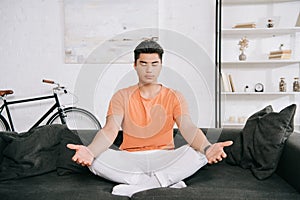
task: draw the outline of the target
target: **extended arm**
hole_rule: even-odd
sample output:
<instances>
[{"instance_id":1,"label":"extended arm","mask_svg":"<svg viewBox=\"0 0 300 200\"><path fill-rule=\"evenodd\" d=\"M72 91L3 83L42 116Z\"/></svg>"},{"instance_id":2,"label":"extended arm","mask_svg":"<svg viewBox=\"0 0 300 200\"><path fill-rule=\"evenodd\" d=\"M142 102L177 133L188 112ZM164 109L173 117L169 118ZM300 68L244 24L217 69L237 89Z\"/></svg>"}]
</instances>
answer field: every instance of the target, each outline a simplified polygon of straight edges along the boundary
<instances>
[{"instance_id":1,"label":"extended arm","mask_svg":"<svg viewBox=\"0 0 300 200\"><path fill-rule=\"evenodd\" d=\"M113 115L109 115L107 119L105 126L100 130L98 132L91 143L87 147L82 145L80 145L68 144L67 147L76 151L75 155L72 158L73 161L84 166L90 166L92 163L95 157L96 157L106 150L112 145L114 141L117 136L122 120L122 117Z\"/></svg>"},{"instance_id":2,"label":"extended arm","mask_svg":"<svg viewBox=\"0 0 300 200\"><path fill-rule=\"evenodd\" d=\"M211 163L216 163L221 160L227 156L223 149L224 147L232 145L232 141L229 141L212 144L209 142L204 134L200 129L195 126L188 115L182 115L178 117L177 116L176 121L177 125L182 135L185 139L193 148L202 153L205 154L208 160L208 163L213 164Z\"/></svg>"}]
</instances>

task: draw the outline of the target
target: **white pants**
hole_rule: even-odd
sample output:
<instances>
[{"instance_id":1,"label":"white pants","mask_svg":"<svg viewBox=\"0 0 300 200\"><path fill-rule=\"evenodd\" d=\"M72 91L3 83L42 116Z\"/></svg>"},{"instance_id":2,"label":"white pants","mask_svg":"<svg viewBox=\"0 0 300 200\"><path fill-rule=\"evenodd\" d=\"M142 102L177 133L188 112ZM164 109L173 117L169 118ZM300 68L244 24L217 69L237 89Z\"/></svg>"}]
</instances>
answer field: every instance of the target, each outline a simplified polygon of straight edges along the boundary
<instances>
[{"instance_id":1,"label":"white pants","mask_svg":"<svg viewBox=\"0 0 300 200\"><path fill-rule=\"evenodd\" d=\"M162 187L166 187L176 183L190 176L202 167L207 164L206 156L196 151L188 145L186 145L174 150L156 150L132 152L120 151L109 149L96 158L89 168L94 174L118 183L123 183L131 185L143 184L149 177L156 176Z\"/></svg>"}]
</instances>

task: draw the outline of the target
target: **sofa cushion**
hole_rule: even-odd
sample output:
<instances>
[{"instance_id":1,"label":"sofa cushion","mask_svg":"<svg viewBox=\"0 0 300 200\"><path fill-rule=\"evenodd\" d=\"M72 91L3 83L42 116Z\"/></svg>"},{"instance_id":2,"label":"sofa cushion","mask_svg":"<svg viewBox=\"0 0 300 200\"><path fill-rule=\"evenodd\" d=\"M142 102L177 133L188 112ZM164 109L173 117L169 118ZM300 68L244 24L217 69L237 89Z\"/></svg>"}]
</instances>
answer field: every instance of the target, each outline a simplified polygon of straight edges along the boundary
<instances>
[{"instance_id":1,"label":"sofa cushion","mask_svg":"<svg viewBox=\"0 0 300 200\"><path fill-rule=\"evenodd\" d=\"M72 159L75 153L75 151L68 148L66 146L68 143L81 145L83 144L76 131L72 131L68 130L63 132L60 136L61 137L59 147L59 151L56 164L57 170L57 174L60 175L65 175L75 173L88 173L89 171L87 167L84 167L75 163Z\"/></svg>"},{"instance_id":2,"label":"sofa cushion","mask_svg":"<svg viewBox=\"0 0 300 200\"><path fill-rule=\"evenodd\" d=\"M74 154L74 151L66 148L66 144L71 143L78 144L82 144L78 135L70 130L64 125L54 124L56 125L47 125L34 128L26 132L21 133L11 132L0 132L0 180L16 179L48 173L48 172L57 170L58 175L63 175L73 173L84 173L89 172L88 168L76 164L71 159Z\"/></svg>"},{"instance_id":3,"label":"sofa cushion","mask_svg":"<svg viewBox=\"0 0 300 200\"><path fill-rule=\"evenodd\" d=\"M11 137L11 135L16 136L17 133L16 132L12 132L2 131L1 133L0 131L1 136L0 134L0 163L2 163L3 157L3 151L11 141L12 141L13 137Z\"/></svg>"},{"instance_id":4,"label":"sofa cushion","mask_svg":"<svg viewBox=\"0 0 300 200\"><path fill-rule=\"evenodd\" d=\"M134 194L131 199L147 200L179 200L183 199L194 200L218 200L222 199L233 200L249 199L270 200L281 200L300 199L300 194L276 174L265 181L259 181L253 176L250 171L246 171L239 167L229 165L224 162L212 165L208 165L202 168L196 173L185 181L188 187L180 189L170 188L162 188L149 190ZM57 176L56 172L52 172L44 175L27 178L20 180L11 180L0 183L0 193L1 199L10 200L22 199L23 200L51 200L55 199L90 200L129 200L129 198L124 196L117 196L110 194L115 183L106 180L93 174L74 174L66 176Z\"/></svg>"},{"instance_id":5,"label":"sofa cushion","mask_svg":"<svg viewBox=\"0 0 300 200\"><path fill-rule=\"evenodd\" d=\"M227 162L234 165L239 165L243 168L251 170L254 176L260 179L265 179L271 176L275 171L281 155L286 139L290 136L293 131L293 124L296 105L293 104L283 109L278 113L273 112L272 106L268 106L249 117L244 128L238 137L234 141L234 143L230 149L228 155Z\"/></svg>"},{"instance_id":6,"label":"sofa cushion","mask_svg":"<svg viewBox=\"0 0 300 200\"><path fill-rule=\"evenodd\" d=\"M246 199L273 200L278 199L282 200L299 199L300 195L298 192L276 174L275 174L267 180L261 181L255 178L250 171L241 168L237 166L230 165L223 161L217 164L208 165L200 169L194 175L184 180L188 187L179 189L169 188L162 188L149 190L137 193L132 196L131 200L171 200L175 199L202 200L237 200Z\"/></svg>"},{"instance_id":7,"label":"sofa cushion","mask_svg":"<svg viewBox=\"0 0 300 200\"><path fill-rule=\"evenodd\" d=\"M8 143L3 149L1 153L3 157L1 164L0 175L0 180L16 179L31 176L37 175L45 173L52 171L56 169L57 146L59 145L59 132L56 126L48 126L46 127L41 127L35 128L31 130L20 134L12 132L1 132L0 137Z\"/></svg>"}]
</instances>

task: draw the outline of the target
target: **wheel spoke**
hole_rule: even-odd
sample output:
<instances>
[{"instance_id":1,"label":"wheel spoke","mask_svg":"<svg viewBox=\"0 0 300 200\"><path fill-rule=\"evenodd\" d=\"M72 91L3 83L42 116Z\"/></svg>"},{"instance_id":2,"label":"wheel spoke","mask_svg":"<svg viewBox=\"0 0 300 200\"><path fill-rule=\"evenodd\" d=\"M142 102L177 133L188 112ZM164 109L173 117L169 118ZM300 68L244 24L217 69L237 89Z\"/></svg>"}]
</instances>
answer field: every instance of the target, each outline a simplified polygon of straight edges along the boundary
<instances>
[{"instance_id":1,"label":"wheel spoke","mask_svg":"<svg viewBox=\"0 0 300 200\"><path fill-rule=\"evenodd\" d=\"M101 126L97 119L89 112L85 110L78 108L68 108L64 110L66 116L65 121L66 119L66 123L69 129L83 130L88 129L93 129L93 130L97 129L97 130L101 128ZM58 113L57 113L55 117L48 123L53 124L61 124L61 121L59 116Z\"/></svg>"}]
</instances>

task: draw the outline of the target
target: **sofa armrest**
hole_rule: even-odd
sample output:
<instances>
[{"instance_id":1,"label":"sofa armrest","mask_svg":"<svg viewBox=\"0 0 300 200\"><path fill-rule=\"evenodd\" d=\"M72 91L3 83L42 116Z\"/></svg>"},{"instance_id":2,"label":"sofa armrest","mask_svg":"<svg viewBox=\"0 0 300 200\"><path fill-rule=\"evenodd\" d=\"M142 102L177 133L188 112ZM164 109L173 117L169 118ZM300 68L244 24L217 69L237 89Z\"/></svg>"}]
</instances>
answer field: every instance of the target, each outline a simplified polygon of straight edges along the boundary
<instances>
[{"instance_id":1,"label":"sofa armrest","mask_svg":"<svg viewBox=\"0 0 300 200\"><path fill-rule=\"evenodd\" d=\"M300 174L300 140L300 133L298 133L294 132L287 140L285 145L279 162L278 165L276 173L292 186L299 192L300 192L300 178L299 180ZM234 140L239 134L242 130L243 129L237 129L223 128L220 136L218 140L219 142L229 140ZM231 147L228 147L224 149L226 153L230 148Z\"/></svg>"},{"instance_id":2,"label":"sofa armrest","mask_svg":"<svg viewBox=\"0 0 300 200\"><path fill-rule=\"evenodd\" d=\"M300 163L300 133L293 133L287 140L280 159L276 173L280 176L291 185L298 191L300 192Z\"/></svg>"}]
</instances>

